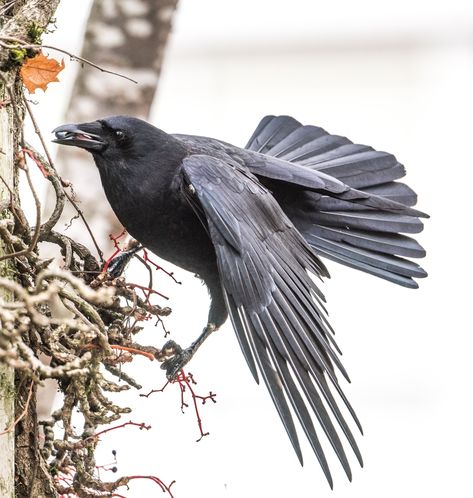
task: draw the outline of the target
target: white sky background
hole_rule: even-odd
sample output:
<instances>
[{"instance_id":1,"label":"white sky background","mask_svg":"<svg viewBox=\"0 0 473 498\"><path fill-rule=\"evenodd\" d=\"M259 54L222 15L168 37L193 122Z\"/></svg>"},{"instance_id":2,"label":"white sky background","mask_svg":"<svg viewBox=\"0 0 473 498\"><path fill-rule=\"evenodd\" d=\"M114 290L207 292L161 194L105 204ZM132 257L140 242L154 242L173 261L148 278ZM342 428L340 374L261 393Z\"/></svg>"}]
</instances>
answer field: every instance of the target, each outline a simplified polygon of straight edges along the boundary
<instances>
[{"instance_id":1,"label":"white sky background","mask_svg":"<svg viewBox=\"0 0 473 498\"><path fill-rule=\"evenodd\" d=\"M420 208L433 215L420 239L429 252L423 263L430 275L418 291L410 291L328 262L332 277L323 287L352 384L344 387L364 426L366 436L358 438L366 466L361 471L353 458L354 482L349 484L327 446L336 488L331 493L308 445L304 445L305 467L300 467L265 388L254 384L230 326L208 340L189 367L199 382L198 391L216 391L219 403L202 406L204 427L211 435L196 444L197 428L192 411L180 415L178 387L145 400L134 391L123 397L135 409L131 420L150 423L154 428L145 434L131 427L103 438L98 463L110 462L111 448L117 449L120 474L155 474L165 481L178 480L173 490L176 498L201 497L364 497L468 496L471 491L471 459L472 435L471 370L472 330L469 313L471 294L470 192L472 180L470 155L473 75L473 4L469 1L417 1L379 2L373 0L326 2L303 0L281 2L272 0L206 1L181 0L152 121L166 131L209 135L243 146L262 115L287 113L304 122L396 154L408 169L407 182L419 192ZM177 270L185 285L178 287L159 275L157 288L170 295L173 314L166 322L176 340L187 346L205 325L208 303L206 292L197 280ZM88 3L64 1L58 14L58 29L47 41L77 52ZM38 98L37 114L45 131L62 122L68 86L57 84ZM157 365L137 357L134 368L125 367L148 388L161 387L164 377ZM134 481L126 496L133 498L164 495L150 482ZM141 342L163 343L162 331L151 328L141 336ZM60 78L70 85L75 67L70 63Z\"/></svg>"}]
</instances>

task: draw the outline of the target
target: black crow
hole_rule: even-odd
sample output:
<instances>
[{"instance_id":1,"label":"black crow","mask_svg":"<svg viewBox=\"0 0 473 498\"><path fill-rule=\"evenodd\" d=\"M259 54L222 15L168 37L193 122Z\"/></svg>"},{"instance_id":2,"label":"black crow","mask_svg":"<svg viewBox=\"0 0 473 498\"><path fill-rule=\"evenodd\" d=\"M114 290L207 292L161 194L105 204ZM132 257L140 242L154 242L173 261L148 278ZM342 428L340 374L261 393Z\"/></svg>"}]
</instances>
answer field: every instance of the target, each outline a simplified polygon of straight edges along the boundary
<instances>
[{"instance_id":1,"label":"black crow","mask_svg":"<svg viewBox=\"0 0 473 498\"><path fill-rule=\"evenodd\" d=\"M350 480L351 470L335 425L340 427L362 466L362 458L352 433L336 403L332 389L341 397L361 431L360 423L340 387L335 374L336 368L348 379L338 356L340 352L325 314L323 294L310 276L329 277L328 272L319 255L410 288L418 287L414 279L427 276L425 271L407 258L424 257L425 251L415 240L400 233L418 233L424 228L419 218L427 216L411 207L417 202L416 194L406 185L396 181L406 173L394 156L328 133L319 127L302 125L293 118L268 116L262 120L244 149L207 137L168 134L139 119L123 116L115 116L88 123L62 125L54 130L57 143L84 148L92 154L99 171L106 195L119 220L131 235L155 254L199 276L209 289L211 300L208 323L202 334L189 348L182 350L171 342L164 346L176 353L162 364L172 379L210 333L218 329L230 315L243 354L256 381L262 376L301 464L302 456L289 404L299 421L332 487L332 478L310 414L315 415Z\"/></svg>"}]
</instances>

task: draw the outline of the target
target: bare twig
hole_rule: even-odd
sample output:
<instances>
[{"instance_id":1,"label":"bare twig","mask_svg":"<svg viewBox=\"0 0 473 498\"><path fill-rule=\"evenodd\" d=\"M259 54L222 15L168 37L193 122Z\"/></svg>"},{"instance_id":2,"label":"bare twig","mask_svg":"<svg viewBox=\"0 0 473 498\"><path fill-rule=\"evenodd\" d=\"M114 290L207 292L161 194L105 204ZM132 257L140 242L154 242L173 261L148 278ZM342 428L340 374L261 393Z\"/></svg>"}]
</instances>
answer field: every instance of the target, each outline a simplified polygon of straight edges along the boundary
<instances>
[{"instance_id":1,"label":"bare twig","mask_svg":"<svg viewBox=\"0 0 473 498\"><path fill-rule=\"evenodd\" d=\"M197 442L199 442L204 437L209 435L209 432L204 432L202 421L197 403L199 399L204 405L208 399L215 403L217 403L215 399L216 395L210 391L208 395L204 396L196 394L192 386L193 385L197 384L193 376L190 372L186 374L182 368L175 379L170 381L168 380L161 388L152 390L145 394L140 394L140 397L144 397L148 398L151 394L163 392L169 384L178 384L180 389L181 401L181 410L184 414L184 409L189 406L185 401L185 395L186 391L190 392L193 404L200 436Z\"/></svg>"},{"instance_id":2,"label":"bare twig","mask_svg":"<svg viewBox=\"0 0 473 498\"><path fill-rule=\"evenodd\" d=\"M29 115L34 127L35 131L39 138L47 158L50 169L60 178L53 163L52 159L45 141L39 128L36 120L33 113L30 105L26 98L24 98L25 105ZM72 197L68 193L66 190L63 190L64 194L75 209L78 214L81 218L89 234L98 254L101 261L103 262L103 253L100 248L86 219L82 211Z\"/></svg>"},{"instance_id":3,"label":"bare twig","mask_svg":"<svg viewBox=\"0 0 473 498\"><path fill-rule=\"evenodd\" d=\"M38 241L40 233L41 219L41 204L33 184L29 171L28 167L25 161L23 156L23 158L19 158L18 162L25 173L29 187L32 193L34 200L35 204L36 216L36 224L34 230L33 236L27 248L11 253L0 256L0 261L12 258L26 255L34 251Z\"/></svg>"},{"instance_id":4,"label":"bare twig","mask_svg":"<svg viewBox=\"0 0 473 498\"><path fill-rule=\"evenodd\" d=\"M149 352L140 350L135 348L124 346L116 344L110 344L110 348L127 352L144 356L150 360L152 361L155 360L155 356ZM90 344L85 346L86 349L92 349L97 348L97 346L92 344Z\"/></svg>"},{"instance_id":5,"label":"bare twig","mask_svg":"<svg viewBox=\"0 0 473 498\"><path fill-rule=\"evenodd\" d=\"M61 48L55 46L32 44L18 38L12 37L0 37L1 40L14 43L14 45L4 43L0 40L0 46L9 49L16 49L20 48L37 50L46 49L54 50L69 56L71 60L75 60L84 64L86 64L102 72L123 78L133 83L137 84L139 82L131 78L120 73L106 69L92 62L77 55L71 53Z\"/></svg>"},{"instance_id":6,"label":"bare twig","mask_svg":"<svg viewBox=\"0 0 473 498\"><path fill-rule=\"evenodd\" d=\"M88 438L86 439L98 438L102 435L111 431L119 429L130 425L139 427L140 430L150 430L151 426L144 423L137 423L132 421L128 421L117 426L111 427L108 428L94 434Z\"/></svg>"},{"instance_id":7,"label":"bare twig","mask_svg":"<svg viewBox=\"0 0 473 498\"><path fill-rule=\"evenodd\" d=\"M56 201L54 209L48 220L41 225L41 234L43 235L50 232L57 223L64 209L65 197L64 187L62 185L61 179L58 177L57 172L53 169L45 158L29 144L26 144L24 150L29 156L38 166L42 171L44 176L52 183L55 193Z\"/></svg>"},{"instance_id":8,"label":"bare twig","mask_svg":"<svg viewBox=\"0 0 473 498\"><path fill-rule=\"evenodd\" d=\"M0 432L0 436L1 436L8 433L12 431L19 422L25 417L28 412L29 403L30 403L33 392L34 381L31 381L26 402L24 408L22 412L11 424L11 425L2 432Z\"/></svg>"}]
</instances>

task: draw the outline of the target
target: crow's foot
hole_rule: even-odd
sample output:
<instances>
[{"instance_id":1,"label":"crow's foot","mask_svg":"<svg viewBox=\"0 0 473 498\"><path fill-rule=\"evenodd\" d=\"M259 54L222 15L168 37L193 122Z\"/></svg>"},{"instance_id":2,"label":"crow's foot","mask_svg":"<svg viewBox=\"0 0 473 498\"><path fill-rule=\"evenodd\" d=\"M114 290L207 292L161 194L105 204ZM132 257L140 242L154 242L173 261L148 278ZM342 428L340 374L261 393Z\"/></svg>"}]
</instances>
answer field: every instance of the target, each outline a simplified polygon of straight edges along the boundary
<instances>
[{"instance_id":1,"label":"crow's foot","mask_svg":"<svg viewBox=\"0 0 473 498\"><path fill-rule=\"evenodd\" d=\"M166 376L170 381L174 380L179 372L191 359L199 348L205 341L211 333L218 329L213 323L209 323L204 329L200 336L188 348L184 349L174 341L170 340L165 343L157 357L158 360L163 362L160 368L166 371Z\"/></svg>"},{"instance_id":2,"label":"crow's foot","mask_svg":"<svg viewBox=\"0 0 473 498\"><path fill-rule=\"evenodd\" d=\"M182 351L182 347L173 340L168 340L162 347L158 355L157 356L158 361L163 362L168 359L169 359Z\"/></svg>"},{"instance_id":3,"label":"crow's foot","mask_svg":"<svg viewBox=\"0 0 473 498\"><path fill-rule=\"evenodd\" d=\"M195 351L193 347L188 347L190 348L184 349L180 348L180 351L164 361L161 366L161 369L165 370L167 379L171 381L175 379L180 370L190 361Z\"/></svg>"}]
</instances>

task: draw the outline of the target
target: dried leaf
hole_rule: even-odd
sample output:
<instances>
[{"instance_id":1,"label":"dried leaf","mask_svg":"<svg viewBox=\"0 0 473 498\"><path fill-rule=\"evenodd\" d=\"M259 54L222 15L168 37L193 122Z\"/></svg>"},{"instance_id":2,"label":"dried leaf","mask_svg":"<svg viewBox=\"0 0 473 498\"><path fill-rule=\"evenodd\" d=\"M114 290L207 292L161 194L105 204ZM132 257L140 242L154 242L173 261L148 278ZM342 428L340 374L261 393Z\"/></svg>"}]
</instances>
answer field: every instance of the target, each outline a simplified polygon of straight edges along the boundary
<instances>
[{"instance_id":1,"label":"dried leaf","mask_svg":"<svg viewBox=\"0 0 473 498\"><path fill-rule=\"evenodd\" d=\"M47 57L42 53L40 53L32 58L27 59L20 70L20 74L24 84L30 93L34 93L38 87L45 91L49 83L59 81L57 77L58 73L64 69L64 61L59 62L55 59Z\"/></svg>"}]
</instances>

